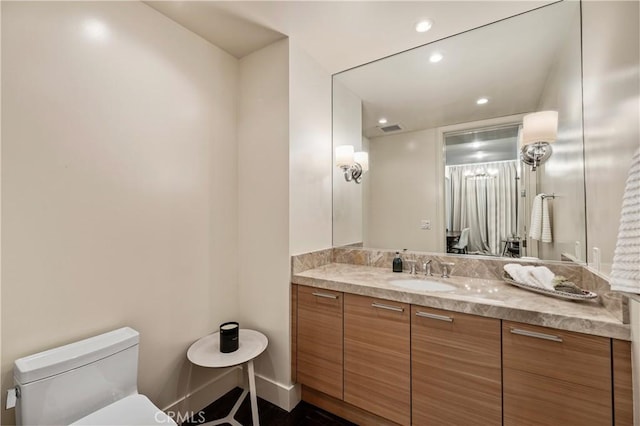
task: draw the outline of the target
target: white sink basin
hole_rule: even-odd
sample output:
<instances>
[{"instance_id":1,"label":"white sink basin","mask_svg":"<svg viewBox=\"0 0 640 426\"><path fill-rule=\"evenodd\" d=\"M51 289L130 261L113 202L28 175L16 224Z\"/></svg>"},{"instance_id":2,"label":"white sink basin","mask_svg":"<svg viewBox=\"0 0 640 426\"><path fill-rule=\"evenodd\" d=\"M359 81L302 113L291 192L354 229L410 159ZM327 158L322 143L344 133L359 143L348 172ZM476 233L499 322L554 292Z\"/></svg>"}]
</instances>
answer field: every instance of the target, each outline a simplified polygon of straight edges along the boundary
<instances>
[{"instance_id":1,"label":"white sink basin","mask_svg":"<svg viewBox=\"0 0 640 426\"><path fill-rule=\"evenodd\" d=\"M407 289L414 290L419 290L433 292L444 292L456 290L456 287L448 284L424 279L398 279L389 281L391 285Z\"/></svg>"}]
</instances>

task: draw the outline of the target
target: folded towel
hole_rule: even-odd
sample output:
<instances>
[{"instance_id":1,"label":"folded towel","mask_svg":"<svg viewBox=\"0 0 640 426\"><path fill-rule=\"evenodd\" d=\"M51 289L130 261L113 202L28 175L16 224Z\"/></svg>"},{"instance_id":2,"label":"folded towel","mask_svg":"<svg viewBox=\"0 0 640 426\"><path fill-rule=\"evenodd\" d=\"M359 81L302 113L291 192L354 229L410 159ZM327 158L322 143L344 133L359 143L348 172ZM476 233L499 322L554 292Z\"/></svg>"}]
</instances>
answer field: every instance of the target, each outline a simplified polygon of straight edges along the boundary
<instances>
[{"instance_id":1,"label":"folded towel","mask_svg":"<svg viewBox=\"0 0 640 426\"><path fill-rule=\"evenodd\" d=\"M542 228L542 194L539 194L534 198L530 222L530 230L529 234L530 238L537 240L541 240Z\"/></svg>"},{"instance_id":2,"label":"folded towel","mask_svg":"<svg viewBox=\"0 0 640 426\"><path fill-rule=\"evenodd\" d=\"M555 274L550 270L547 267L542 266L538 267L535 267L531 270L529 272L532 277L538 284L538 286L545 288L549 290L554 290L554 282Z\"/></svg>"},{"instance_id":3,"label":"folded towel","mask_svg":"<svg viewBox=\"0 0 640 426\"><path fill-rule=\"evenodd\" d=\"M515 281L519 283L544 288L540 283L533 279L531 272L535 267L533 266L524 266L517 264L506 264L503 268L513 279Z\"/></svg>"},{"instance_id":4,"label":"folded towel","mask_svg":"<svg viewBox=\"0 0 640 426\"><path fill-rule=\"evenodd\" d=\"M626 184L623 200L618 236L614 256L611 277L611 289L614 290L640 294L640 148L634 155Z\"/></svg>"}]
</instances>

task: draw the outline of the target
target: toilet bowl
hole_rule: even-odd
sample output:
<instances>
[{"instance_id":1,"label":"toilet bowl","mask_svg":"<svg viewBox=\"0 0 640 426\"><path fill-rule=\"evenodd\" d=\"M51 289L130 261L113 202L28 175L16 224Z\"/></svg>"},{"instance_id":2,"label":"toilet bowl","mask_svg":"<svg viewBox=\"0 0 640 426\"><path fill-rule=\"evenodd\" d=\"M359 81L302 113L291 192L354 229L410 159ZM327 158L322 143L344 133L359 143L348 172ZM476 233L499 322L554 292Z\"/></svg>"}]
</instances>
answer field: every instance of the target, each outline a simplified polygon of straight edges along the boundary
<instances>
[{"instance_id":1,"label":"toilet bowl","mask_svg":"<svg viewBox=\"0 0 640 426\"><path fill-rule=\"evenodd\" d=\"M18 359L14 364L14 380L16 387L16 419L18 425L72 424L85 425L177 425L174 421L151 402L148 398L137 391L137 378L139 333L131 328L125 327L104 334Z\"/></svg>"}]
</instances>

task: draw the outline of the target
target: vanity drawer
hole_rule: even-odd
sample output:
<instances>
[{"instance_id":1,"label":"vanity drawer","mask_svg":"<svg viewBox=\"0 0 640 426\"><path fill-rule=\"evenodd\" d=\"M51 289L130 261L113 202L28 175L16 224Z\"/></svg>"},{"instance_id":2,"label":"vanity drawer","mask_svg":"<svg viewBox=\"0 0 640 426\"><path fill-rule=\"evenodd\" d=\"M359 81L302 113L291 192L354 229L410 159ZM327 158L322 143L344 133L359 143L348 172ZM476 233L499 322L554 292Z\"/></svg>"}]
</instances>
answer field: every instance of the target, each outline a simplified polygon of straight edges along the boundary
<instances>
[{"instance_id":1,"label":"vanity drawer","mask_svg":"<svg viewBox=\"0 0 640 426\"><path fill-rule=\"evenodd\" d=\"M505 321L503 325L503 409L504 425L555 425L566 424L586 426L610 425L612 421L611 339Z\"/></svg>"},{"instance_id":2,"label":"vanity drawer","mask_svg":"<svg viewBox=\"0 0 640 426\"><path fill-rule=\"evenodd\" d=\"M608 338L507 321L503 321L503 367L539 375L603 390L611 390L611 354L610 339Z\"/></svg>"}]
</instances>

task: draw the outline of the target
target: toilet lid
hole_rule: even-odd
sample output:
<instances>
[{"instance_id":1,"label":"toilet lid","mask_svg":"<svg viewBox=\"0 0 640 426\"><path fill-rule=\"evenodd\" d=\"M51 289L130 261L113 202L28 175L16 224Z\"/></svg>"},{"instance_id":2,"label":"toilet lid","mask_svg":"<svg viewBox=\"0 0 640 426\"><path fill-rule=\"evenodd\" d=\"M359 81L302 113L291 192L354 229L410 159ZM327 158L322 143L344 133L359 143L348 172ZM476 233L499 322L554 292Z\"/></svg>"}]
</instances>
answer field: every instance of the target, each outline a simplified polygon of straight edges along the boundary
<instances>
[{"instance_id":1,"label":"toilet lid","mask_svg":"<svg viewBox=\"0 0 640 426\"><path fill-rule=\"evenodd\" d=\"M177 425L172 419L159 409L144 395L136 394L124 398L117 401L76 421L71 425L156 425Z\"/></svg>"}]
</instances>

